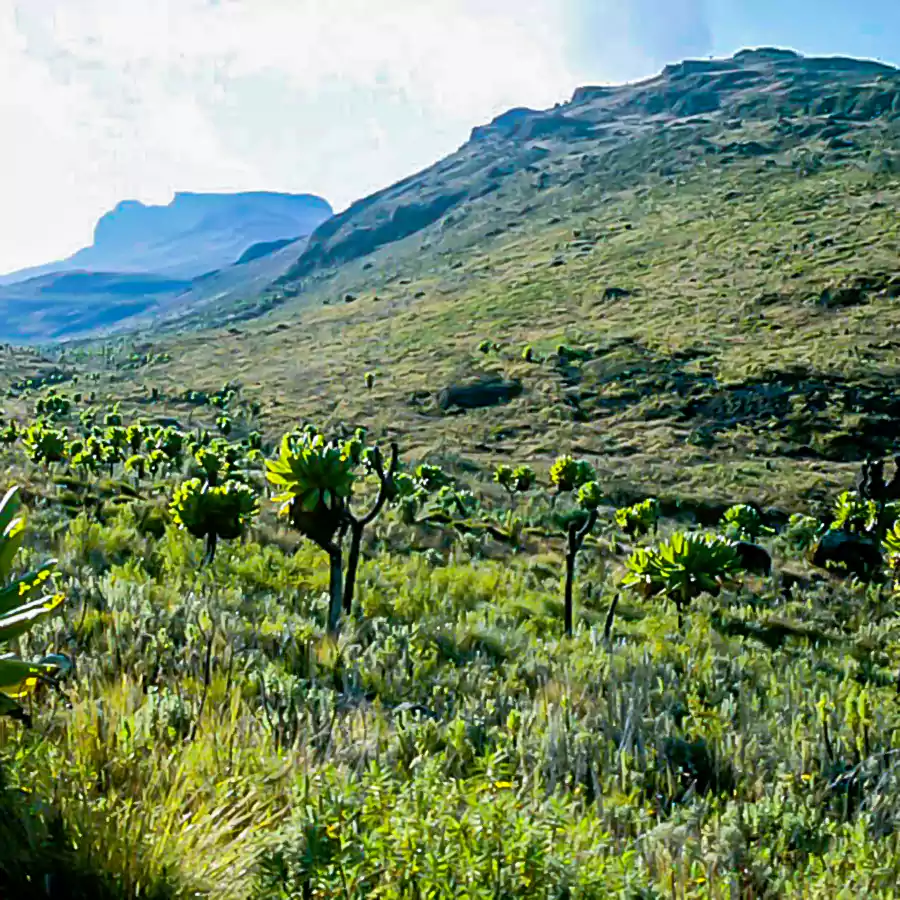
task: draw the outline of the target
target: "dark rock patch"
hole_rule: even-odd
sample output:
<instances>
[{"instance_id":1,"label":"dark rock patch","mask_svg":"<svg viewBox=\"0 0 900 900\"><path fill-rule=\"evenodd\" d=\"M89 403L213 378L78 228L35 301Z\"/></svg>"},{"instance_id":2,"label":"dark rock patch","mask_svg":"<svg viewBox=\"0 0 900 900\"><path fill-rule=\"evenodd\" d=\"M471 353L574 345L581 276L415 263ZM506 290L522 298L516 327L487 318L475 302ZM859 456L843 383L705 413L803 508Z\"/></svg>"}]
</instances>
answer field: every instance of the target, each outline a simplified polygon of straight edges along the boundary
<instances>
[{"instance_id":1,"label":"dark rock patch","mask_svg":"<svg viewBox=\"0 0 900 900\"><path fill-rule=\"evenodd\" d=\"M864 579L871 578L882 566L882 555L876 543L863 537L835 530L826 533L815 549L812 560L813 565L837 574L849 574Z\"/></svg>"},{"instance_id":2,"label":"dark rock patch","mask_svg":"<svg viewBox=\"0 0 900 900\"><path fill-rule=\"evenodd\" d=\"M451 385L440 392L438 396L438 404L442 410L448 410L454 407L465 410L482 408L505 404L521 395L523 387L520 381L497 378L485 378L468 384Z\"/></svg>"},{"instance_id":3,"label":"dark rock patch","mask_svg":"<svg viewBox=\"0 0 900 900\"><path fill-rule=\"evenodd\" d=\"M900 283L896 277L893 279L885 273L875 273L870 275L858 275L841 284L832 285L824 289L818 298L817 305L826 309L840 309L860 305L868 301L871 295L883 291L896 289L900 294Z\"/></svg>"},{"instance_id":4,"label":"dark rock patch","mask_svg":"<svg viewBox=\"0 0 900 900\"><path fill-rule=\"evenodd\" d=\"M766 575L772 574L772 557L764 547L748 542L741 541L734 546L740 558L742 567L748 572Z\"/></svg>"}]
</instances>

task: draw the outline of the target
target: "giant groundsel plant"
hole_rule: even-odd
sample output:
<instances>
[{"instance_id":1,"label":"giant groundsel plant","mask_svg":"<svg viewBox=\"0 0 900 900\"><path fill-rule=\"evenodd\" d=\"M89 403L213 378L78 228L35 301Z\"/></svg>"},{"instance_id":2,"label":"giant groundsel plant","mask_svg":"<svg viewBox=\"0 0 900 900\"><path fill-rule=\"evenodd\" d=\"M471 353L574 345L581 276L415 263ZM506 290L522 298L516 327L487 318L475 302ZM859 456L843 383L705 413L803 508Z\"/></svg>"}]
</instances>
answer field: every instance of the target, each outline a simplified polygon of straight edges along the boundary
<instances>
[{"instance_id":1,"label":"giant groundsel plant","mask_svg":"<svg viewBox=\"0 0 900 900\"><path fill-rule=\"evenodd\" d=\"M358 431L352 440L344 442L329 440L312 428L289 434L282 439L278 460L267 462L267 478L281 492L274 498L293 527L325 552L330 560L328 628L336 632L342 611L351 612L364 531L378 516L395 493L394 482L398 465L398 447L392 443L390 461L386 466L381 450L376 446L366 446L364 432ZM377 481L377 494L368 512L358 516L351 510L354 488L364 482L367 476ZM346 568L344 564L344 544L348 534L350 539Z\"/></svg>"}]
</instances>

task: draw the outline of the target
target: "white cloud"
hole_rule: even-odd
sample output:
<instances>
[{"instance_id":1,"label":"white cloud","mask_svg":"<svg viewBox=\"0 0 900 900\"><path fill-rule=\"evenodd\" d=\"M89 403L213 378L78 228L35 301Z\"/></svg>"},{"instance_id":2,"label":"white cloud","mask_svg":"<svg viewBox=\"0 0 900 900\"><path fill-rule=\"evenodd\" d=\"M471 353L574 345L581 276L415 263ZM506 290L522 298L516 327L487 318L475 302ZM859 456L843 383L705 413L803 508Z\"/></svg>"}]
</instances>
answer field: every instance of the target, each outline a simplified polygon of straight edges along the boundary
<instances>
[{"instance_id":1,"label":"white cloud","mask_svg":"<svg viewBox=\"0 0 900 900\"><path fill-rule=\"evenodd\" d=\"M53 258L86 243L97 215L127 196L164 203L174 190L279 189L318 192L340 207L431 162L464 141L470 129L513 105L549 106L565 97L583 77L574 70L572 47L587 2L596 21L597 53L615 46L620 25L611 0L35 0L0 0L0 113L7 138L0 147L0 271ZM591 80L616 74L602 69Z\"/></svg>"},{"instance_id":2,"label":"white cloud","mask_svg":"<svg viewBox=\"0 0 900 900\"><path fill-rule=\"evenodd\" d=\"M5 136L0 148L0 271L41 262L72 251L90 241L93 224L101 213L126 196L166 203L176 185L209 190L256 186L262 177L251 162L231 156L200 106L189 93L175 94L156 77L137 82L119 78L115 69L91 65L52 46L48 55L35 53L14 2L0 0L0 118Z\"/></svg>"}]
</instances>

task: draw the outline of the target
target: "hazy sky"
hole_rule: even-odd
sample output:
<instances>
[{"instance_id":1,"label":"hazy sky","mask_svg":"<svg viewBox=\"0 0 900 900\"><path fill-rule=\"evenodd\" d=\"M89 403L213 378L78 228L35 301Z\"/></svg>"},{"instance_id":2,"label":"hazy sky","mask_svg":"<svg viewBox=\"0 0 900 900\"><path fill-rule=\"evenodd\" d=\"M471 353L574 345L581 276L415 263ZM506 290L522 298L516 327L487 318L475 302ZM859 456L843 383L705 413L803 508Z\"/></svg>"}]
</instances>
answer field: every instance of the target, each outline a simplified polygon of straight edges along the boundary
<instances>
[{"instance_id":1,"label":"hazy sky","mask_svg":"<svg viewBox=\"0 0 900 900\"><path fill-rule=\"evenodd\" d=\"M174 190L209 191L263 189L319 193L339 208L436 160L464 142L472 127L515 105L545 107L567 98L578 84L635 79L685 56L726 55L744 46L774 44L812 53L843 53L900 62L900 0L562 0L0 0L0 272L60 257L90 242L94 220L122 198L167 203Z\"/></svg>"}]
</instances>

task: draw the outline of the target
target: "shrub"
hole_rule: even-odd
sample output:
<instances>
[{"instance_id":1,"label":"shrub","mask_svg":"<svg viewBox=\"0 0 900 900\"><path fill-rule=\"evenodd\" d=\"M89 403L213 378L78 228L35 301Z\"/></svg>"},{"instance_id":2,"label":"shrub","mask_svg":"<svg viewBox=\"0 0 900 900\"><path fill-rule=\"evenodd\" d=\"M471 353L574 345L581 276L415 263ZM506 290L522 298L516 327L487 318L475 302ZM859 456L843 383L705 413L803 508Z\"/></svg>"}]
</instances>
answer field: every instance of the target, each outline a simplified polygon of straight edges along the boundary
<instances>
[{"instance_id":1,"label":"shrub","mask_svg":"<svg viewBox=\"0 0 900 900\"><path fill-rule=\"evenodd\" d=\"M511 494L518 493L525 493L533 488L536 482L536 475L533 469L525 464L514 468L507 465L499 465L494 474L494 482L500 485Z\"/></svg>"},{"instance_id":2,"label":"shrub","mask_svg":"<svg viewBox=\"0 0 900 900\"><path fill-rule=\"evenodd\" d=\"M173 428L166 428L159 433L156 437L152 449L158 449L170 460L176 463L180 463L185 450L185 435Z\"/></svg>"},{"instance_id":3,"label":"shrub","mask_svg":"<svg viewBox=\"0 0 900 900\"><path fill-rule=\"evenodd\" d=\"M783 539L789 548L796 552L804 553L812 548L817 542L823 533L824 527L816 518L802 514L795 514L790 517L788 525L783 533Z\"/></svg>"},{"instance_id":4,"label":"shrub","mask_svg":"<svg viewBox=\"0 0 900 900\"><path fill-rule=\"evenodd\" d=\"M417 467L414 474L415 480L422 489L428 492L435 491L443 487L452 486L452 480L449 475L445 472L440 467L428 464L422 464Z\"/></svg>"},{"instance_id":5,"label":"shrub","mask_svg":"<svg viewBox=\"0 0 900 900\"><path fill-rule=\"evenodd\" d=\"M130 474L138 481L142 480L146 475L147 471L147 459L143 456L135 454L130 457L125 461L124 466L126 473Z\"/></svg>"},{"instance_id":6,"label":"shrub","mask_svg":"<svg viewBox=\"0 0 900 900\"><path fill-rule=\"evenodd\" d=\"M887 532L882 543L882 547L888 564L895 576L895 583L900 570L900 522L895 522L891 529Z\"/></svg>"},{"instance_id":7,"label":"shrub","mask_svg":"<svg viewBox=\"0 0 900 900\"><path fill-rule=\"evenodd\" d=\"M398 472L395 476L391 493L388 500L391 505L399 509L401 520L406 524L413 524L417 514L428 493L415 478L406 473Z\"/></svg>"},{"instance_id":8,"label":"shrub","mask_svg":"<svg viewBox=\"0 0 900 900\"><path fill-rule=\"evenodd\" d=\"M633 538L639 537L657 529L660 516L660 508L659 503L654 497L628 507L617 509L615 516L617 525Z\"/></svg>"},{"instance_id":9,"label":"shrub","mask_svg":"<svg viewBox=\"0 0 900 900\"><path fill-rule=\"evenodd\" d=\"M136 422L126 428L126 442L131 451L135 454L139 453L147 439L148 432L145 426L140 422Z\"/></svg>"},{"instance_id":10,"label":"shrub","mask_svg":"<svg viewBox=\"0 0 900 900\"><path fill-rule=\"evenodd\" d=\"M874 530L878 521L879 511L877 501L864 499L854 492L843 492L837 499L834 509L834 516L831 526L831 530L844 531L851 534L861 534L868 533Z\"/></svg>"},{"instance_id":11,"label":"shrub","mask_svg":"<svg viewBox=\"0 0 900 900\"><path fill-rule=\"evenodd\" d=\"M191 479L176 489L170 505L170 511L176 524L197 538L206 540L206 561L213 561L219 540L233 540L242 536L259 511L258 501L252 489L241 483L230 480L221 486L206 485L199 479Z\"/></svg>"},{"instance_id":12,"label":"shrub","mask_svg":"<svg viewBox=\"0 0 900 900\"><path fill-rule=\"evenodd\" d=\"M61 462L66 458L67 446L67 436L65 431L49 428L41 423L36 423L26 430L23 440L26 454L35 463L51 464Z\"/></svg>"},{"instance_id":13,"label":"shrub","mask_svg":"<svg viewBox=\"0 0 900 900\"><path fill-rule=\"evenodd\" d=\"M104 418L103 424L107 427L118 427L122 425L122 417L120 413L120 404L116 403L108 414Z\"/></svg>"},{"instance_id":14,"label":"shrub","mask_svg":"<svg viewBox=\"0 0 900 900\"><path fill-rule=\"evenodd\" d=\"M19 437L19 432L16 424L14 421L10 421L0 432L0 444L7 446L15 444Z\"/></svg>"},{"instance_id":15,"label":"shrub","mask_svg":"<svg viewBox=\"0 0 900 900\"><path fill-rule=\"evenodd\" d=\"M446 485L437 491L434 497L434 505L440 512L451 516L456 515L464 518L470 516L477 506L477 502L473 494L466 490L460 490L451 485Z\"/></svg>"},{"instance_id":16,"label":"shrub","mask_svg":"<svg viewBox=\"0 0 900 900\"><path fill-rule=\"evenodd\" d=\"M593 480L595 476L592 466L584 460L576 460L568 454L557 458L550 470L550 481L559 493L570 492Z\"/></svg>"},{"instance_id":17,"label":"shrub","mask_svg":"<svg viewBox=\"0 0 900 900\"><path fill-rule=\"evenodd\" d=\"M45 416L51 419L65 417L71 412L72 403L68 398L52 393L46 397L38 399L35 405L35 414L42 417Z\"/></svg>"},{"instance_id":18,"label":"shrub","mask_svg":"<svg viewBox=\"0 0 900 900\"><path fill-rule=\"evenodd\" d=\"M595 481L590 481L579 488L577 499L580 507L588 511L596 511L603 501L603 494L599 484Z\"/></svg>"},{"instance_id":19,"label":"shrub","mask_svg":"<svg viewBox=\"0 0 900 900\"><path fill-rule=\"evenodd\" d=\"M363 445L364 433L358 431L353 440L342 443L328 440L311 428L301 433L286 434L282 440L278 460L267 462L267 479L283 492L275 498L293 527L327 553L330 563L328 628L336 632L342 611L351 612L364 531L380 514L388 500L397 494L394 483L399 460L397 444L392 444L390 463L386 468L379 447ZM378 480L377 495L367 514L357 517L350 508L354 487L368 473ZM350 548L345 574L343 558L343 541L349 531ZM435 472L428 471L429 480L436 481Z\"/></svg>"},{"instance_id":20,"label":"shrub","mask_svg":"<svg viewBox=\"0 0 900 900\"><path fill-rule=\"evenodd\" d=\"M69 449L71 465L74 469L81 470L97 475L103 466L110 464L111 458L109 449L105 444L95 437L91 436L84 442L73 442Z\"/></svg>"}]
</instances>

